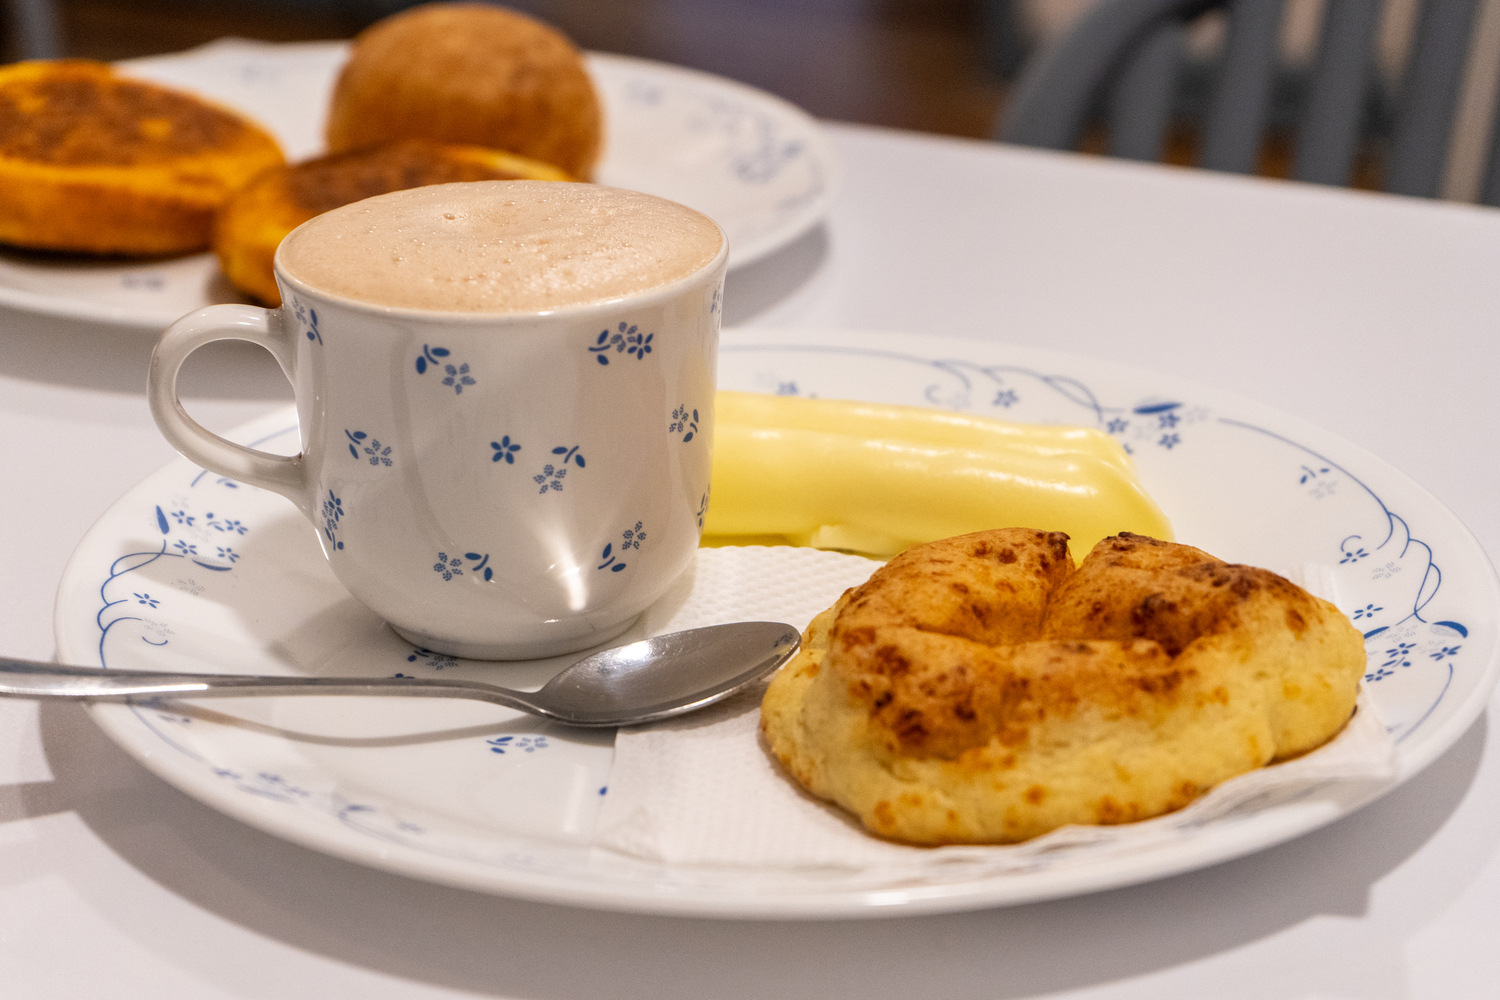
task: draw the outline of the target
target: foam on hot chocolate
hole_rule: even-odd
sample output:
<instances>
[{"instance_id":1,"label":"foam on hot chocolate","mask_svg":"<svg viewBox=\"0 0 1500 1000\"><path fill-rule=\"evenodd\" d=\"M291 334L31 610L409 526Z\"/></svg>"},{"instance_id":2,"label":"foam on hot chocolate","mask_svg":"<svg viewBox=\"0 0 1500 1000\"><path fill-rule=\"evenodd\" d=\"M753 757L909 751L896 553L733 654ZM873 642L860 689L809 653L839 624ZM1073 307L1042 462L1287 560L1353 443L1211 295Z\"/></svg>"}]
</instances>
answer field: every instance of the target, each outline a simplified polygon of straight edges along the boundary
<instances>
[{"instance_id":1,"label":"foam on hot chocolate","mask_svg":"<svg viewBox=\"0 0 1500 1000\"><path fill-rule=\"evenodd\" d=\"M380 195L326 212L301 226L282 242L276 258L289 276L324 292L382 307L499 314L538 312L607 301L670 284L709 265L722 248L723 234L711 219L680 204L638 192L586 184L533 181L487 181L427 186Z\"/></svg>"}]
</instances>

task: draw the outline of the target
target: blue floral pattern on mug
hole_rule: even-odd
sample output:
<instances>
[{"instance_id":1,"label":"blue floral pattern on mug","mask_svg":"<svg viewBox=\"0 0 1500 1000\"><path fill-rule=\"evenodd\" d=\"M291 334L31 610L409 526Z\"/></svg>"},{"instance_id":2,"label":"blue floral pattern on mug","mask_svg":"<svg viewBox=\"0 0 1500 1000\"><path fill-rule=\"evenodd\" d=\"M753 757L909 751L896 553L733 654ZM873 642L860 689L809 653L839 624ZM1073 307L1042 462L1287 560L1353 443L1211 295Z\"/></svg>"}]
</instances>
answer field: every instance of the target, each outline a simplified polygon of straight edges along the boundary
<instances>
[{"instance_id":1,"label":"blue floral pattern on mug","mask_svg":"<svg viewBox=\"0 0 1500 1000\"><path fill-rule=\"evenodd\" d=\"M697 432L699 416L696 409L688 410L684 403L673 410L668 428L670 434L684 433L683 444L692 441Z\"/></svg>"},{"instance_id":2,"label":"blue floral pattern on mug","mask_svg":"<svg viewBox=\"0 0 1500 1000\"><path fill-rule=\"evenodd\" d=\"M440 369L445 373L441 383L453 389L456 394L462 394L464 387L476 385L468 363L457 364L443 360L451 357L451 350L424 344L422 352L415 360L415 367L418 374L425 374L430 367L435 370Z\"/></svg>"},{"instance_id":3,"label":"blue floral pattern on mug","mask_svg":"<svg viewBox=\"0 0 1500 1000\"><path fill-rule=\"evenodd\" d=\"M429 367L439 367L442 363L440 359L449 357L451 353L449 349L441 347L434 348L424 343L422 352L415 361L415 367L418 374L425 374Z\"/></svg>"},{"instance_id":4,"label":"blue floral pattern on mug","mask_svg":"<svg viewBox=\"0 0 1500 1000\"><path fill-rule=\"evenodd\" d=\"M433 567L434 572L441 574L444 581L451 581L454 577L463 575L462 560L456 556L451 558L444 552L438 552L437 560Z\"/></svg>"},{"instance_id":5,"label":"blue floral pattern on mug","mask_svg":"<svg viewBox=\"0 0 1500 1000\"><path fill-rule=\"evenodd\" d=\"M585 468L586 460L579 450L580 446L575 445L571 447L563 446L553 447L551 454L562 456L556 466L550 463L545 465L541 473L531 478L540 485L539 493L545 493L549 490L560 492L563 488L562 480L566 477L568 463L574 463L579 468Z\"/></svg>"},{"instance_id":6,"label":"blue floral pattern on mug","mask_svg":"<svg viewBox=\"0 0 1500 1000\"><path fill-rule=\"evenodd\" d=\"M510 437L506 435L498 442L492 440L491 445L492 450L491 461L496 462L504 461L508 464L515 464L514 454L522 449L519 443L513 443Z\"/></svg>"},{"instance_id":7,"label":"blue floral pattern on mug","mask_svg":"<svg viewBox=\"0 0 1500 1000\"><path fill-rule=\"evenodd\" d=\"M322 501L321 510L324 521L324 532L330 544L340 551L344 548L344 543L336 538L341 518L345 515L341 499L330 489L327 498Z\"/></svg>"},{"instance_id":8,"label":"blue floral pattern on mug","mask_svg":"<svg viewBox=\"0 0 1500 1000\"><path fill-rule=\"evenodd\" d=\"M608 568L613 572L619 572L625 569L627 564L622 561L627 551L633 548L639 550L646 537L643 527L643 522L637 521L633 527L625 530L622 534L622 540L617 554L613 543L606 544L599 557L604 561L595 568L601 570Z\"/></svg>"},{"instance_id":9,"label":"blue floral pattern on mug","mask_svg":"<svg viewBox=\"0 0 1500 1000\"><path fill-rule=\"evenodd\" d=\"M383 465L389 467L393 465L393 461L390 457L393 448L389 445L383 446L379 440L368 436L364 431L350 431L346 428L344 432L349 440L349 451L356 460L361 459L361 452L368 457L368 462L373 466Z\"/></svg>"},{"instance_id":10,"label":"blue floral pattern on mug","mask_svg":"<svg viewBox=\"0 0 1500 1000\"><path fill-rule=\"evenodd\" d=\"M294 297L293 302L294 312L300 324L305 327L305 334L308 340L316 342L320 345L323 343L318 325L319 321L316 310L305 307L299 300Z\"/></svg>"},{"instance_id":11,"label":"blue floral pattern on mug","mask_svg":"<svg viewBox=\"0 0 1500 1000\"><path fill-rule=\"evenodd\" d=\"M607 366L610 362L609 352L612 348L617 353L625 353L633 356L640 360L652 352L653 333L642 334L636 325L620 322L615 333L606 328L599 334L594 345L588 348L589 352L594 354L599 364Z\"/></svg>"},{"instance_id":12,"label":"blue floral pattern on mug","mask_svg":"<svg viewBox=\"0 0 1500 1000\"><path fill-rule=\"evenodd\" d=\"M475 384L475 379L469 374L470 366L466 363L458 365L448 364L444 367L445 374L442 384L453 388L456 394L461 394L464 386L471 386Z\"/></svg>"},{"instance_id":13,"label":"blue floral pattern on mug","mask_svg":"<svg viewBox=\"0 0 1500 1000\"><path fill-rule=\"evenodd\" d=\"M469 568L471 572L481 574L483 579L487 582L493 581L493 567L489 566L489 553L467 552L463 557L475 564Z\"/></svg>"}]
</instances>

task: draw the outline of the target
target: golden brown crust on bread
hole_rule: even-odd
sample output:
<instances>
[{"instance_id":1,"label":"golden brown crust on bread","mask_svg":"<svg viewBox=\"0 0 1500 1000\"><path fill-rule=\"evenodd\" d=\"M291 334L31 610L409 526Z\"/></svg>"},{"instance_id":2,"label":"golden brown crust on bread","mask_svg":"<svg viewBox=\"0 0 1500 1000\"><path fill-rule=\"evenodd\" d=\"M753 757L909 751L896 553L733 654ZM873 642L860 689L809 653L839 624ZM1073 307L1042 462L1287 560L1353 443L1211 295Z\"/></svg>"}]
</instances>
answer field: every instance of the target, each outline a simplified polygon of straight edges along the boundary
<instances>
[{"instance_id":1,"label":"golden brown crust on bread","mask_svg":"<svg viewBox=\"0 0 1500 1000\"><path fill-rule=\"evenodd\" d=\"M762 726L773 752L802 785L850 810L879 835L923 844L1005 842L1027 839L1068 823L1115 823L1147 818L1179 808L1224 779L1321 745L1348 721L1365 661L1361 636L1338 610L1267 571L1224 563L1196 549L1126 534L1103 540L1075 572L1067 559L1065 535L1005 528L909 549L845 596L808 632L803 653L774 678L763 705Z\"/></svg>"},{"instance_id":2,"label":"golden brown crust on bread","mask_svg":"<svg viewBox=\"0 0 1500 1000\"><path fill-rule=\"evenodd\" d=\"M484 180L527 179L567 181L573 178L557 168L537 161L479 147L410 141L369 149L333 154L264 172L234 196L219 214L212 243L226 275L237 287L269 306L279 305L280 297L273 273L274 254L282 239L298 226L321 213L375 195L432 184Z\"/></svg>"},{"instance_id":3,"label":"golden brown crust on bread","mask_svg":"<svg viewBox=\"0 0 1500 1000\"><path fill-rule=\"evenodd\" d=\"M265 168L283 162L274 138L245 118L189 94L119 75L109 65L84 60L30 61L0 68L0 242L35 248L99 253L166 254L194 251L208 246L215 211L235 189Z\"/></svg>"},{"instance_id":4,"label":"golden brown crust on bread","mask_svg":"<svg viewBox=\"0 0 1500 1000\"><path fill-rule=\"evenodd\" d=\"M424 5L384 19L357 36L350 57L339 78L330 107L327 134L329 150L337 152L405 139L472 144L508 151L550 163L582 179L590 178L602 144L602 111L580 54L565 37L539 22L515 12L483 4L439 3Z\"/></svg>"}]
</instances>

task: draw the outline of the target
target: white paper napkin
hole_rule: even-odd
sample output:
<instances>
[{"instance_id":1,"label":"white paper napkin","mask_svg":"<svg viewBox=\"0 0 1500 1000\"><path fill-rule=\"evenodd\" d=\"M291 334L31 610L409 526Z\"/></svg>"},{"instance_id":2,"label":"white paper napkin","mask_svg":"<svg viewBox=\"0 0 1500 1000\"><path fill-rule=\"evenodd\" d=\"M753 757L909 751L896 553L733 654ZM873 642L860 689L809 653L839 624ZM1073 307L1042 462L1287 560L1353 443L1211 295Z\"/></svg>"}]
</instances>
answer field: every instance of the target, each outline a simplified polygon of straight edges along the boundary
<instances>
[{"instance_id":1,"label":"white paper napkin","mask_svg":"<svg viewBox=\"0 0 1500 1000\"><path fill-rule=\"evenodd\" d=\"M1394 744L1363 694L1354 720L1334 741L1307 756L1227 781L1183 810L1145 822L1110 827L1070 826L1016 846L920 848L889 843L867 835L850 816L806 794L785 776L761 743L758 726L763 685L715 707L675 721L619 732L606 798L595 829L596 846L668 863L752 868L861 867L896 864L931 865L982 862L987 869L1027 868L1063 853L1101 854L1134 851L1184 836L1209 821L1307 796L1330 785L1354 782L1389 783L1395 779ZM862 583L879 564L867 559L809 549L744 547L700 550L690 585L647 613L650 633L721 622L764 619L784 621L802 629L849 587ZM1331 575L1313 566L1287 575L1321 596L1330 597Z\"/></svg>"}]
</instances>

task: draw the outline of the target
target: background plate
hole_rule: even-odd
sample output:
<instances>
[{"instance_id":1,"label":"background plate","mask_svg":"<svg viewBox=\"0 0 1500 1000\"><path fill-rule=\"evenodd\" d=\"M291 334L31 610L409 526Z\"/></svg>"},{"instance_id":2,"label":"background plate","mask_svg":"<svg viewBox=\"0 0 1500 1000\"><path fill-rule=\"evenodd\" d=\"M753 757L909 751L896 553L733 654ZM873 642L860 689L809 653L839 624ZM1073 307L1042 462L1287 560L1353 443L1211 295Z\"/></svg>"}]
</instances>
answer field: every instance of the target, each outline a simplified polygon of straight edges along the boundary
<instances>
[{"instance_id":1,"label":"background plate","mask_svg":"<svg viewBox=\"0 0 1500 1000\"><path fill-rule=\"evenodd\" d=\"M799 108L756 88L694 70L624 56L589 53L588 64L604 104L606 136L596 182L644 191L682 202L714 218L729 236L732 270L779 249L822 220L840 182L836 155L817 123ZM222 276L211 253L154 261L94 260L72 256L0 251L0 306L156 333L185 313L211 303L246 301ZM250 115L277 135L290 161L321 153L326 106L347 47L343 42L275 44L228 39L178 54L128 61L120 65L135 75L194 91Z\"/></svg>"},{"instance_id":2,"label":"background plate","mask_svg":"<svg viewBox=\"0 0 1500 1000\"><path fill-rule=\"evenodd\" d=\"M96 705L93 718L127 751L181 790L253 825L310 847L387 870L473 889L602 908L734 917L830 917L943 911L1025 902L1139 882L1233 858L1326 824L1371 799L1368 787L1337 787L1214 820L1174 844L1086 861L1064 860L1002 875L867 868L855 871L728 870L648 862L590 848L590 830L611 761L611 737L568 732L482 705L364 700L258 699L199 708ZM889 334L742 332L725 334L721 350L721 387L941 407L1034 422L1096 425L1124 443L1182 539L1226 559L1288 572L1310 562L1332 566L1340 606L1367 636L1367 689L1397 742L1400 779L1406 780L1452 745L1481 712L1500 671L1496 640L1500 587L1484 551L1454 516L1406 476L1347 442L1268 407L1183 380L1099 361L999 344ZM322 559L312 528L277 496L210 475L179 459L147 479L106 512L73 554L60 585L55 624L61 660L118 667L272 673L494 672L406 645L342 591ZM246 427L240 439L296 450L294 417L289 409ZM540 683L565 660L504 666L509 681Z\"/></svg>"}]
</instances>

